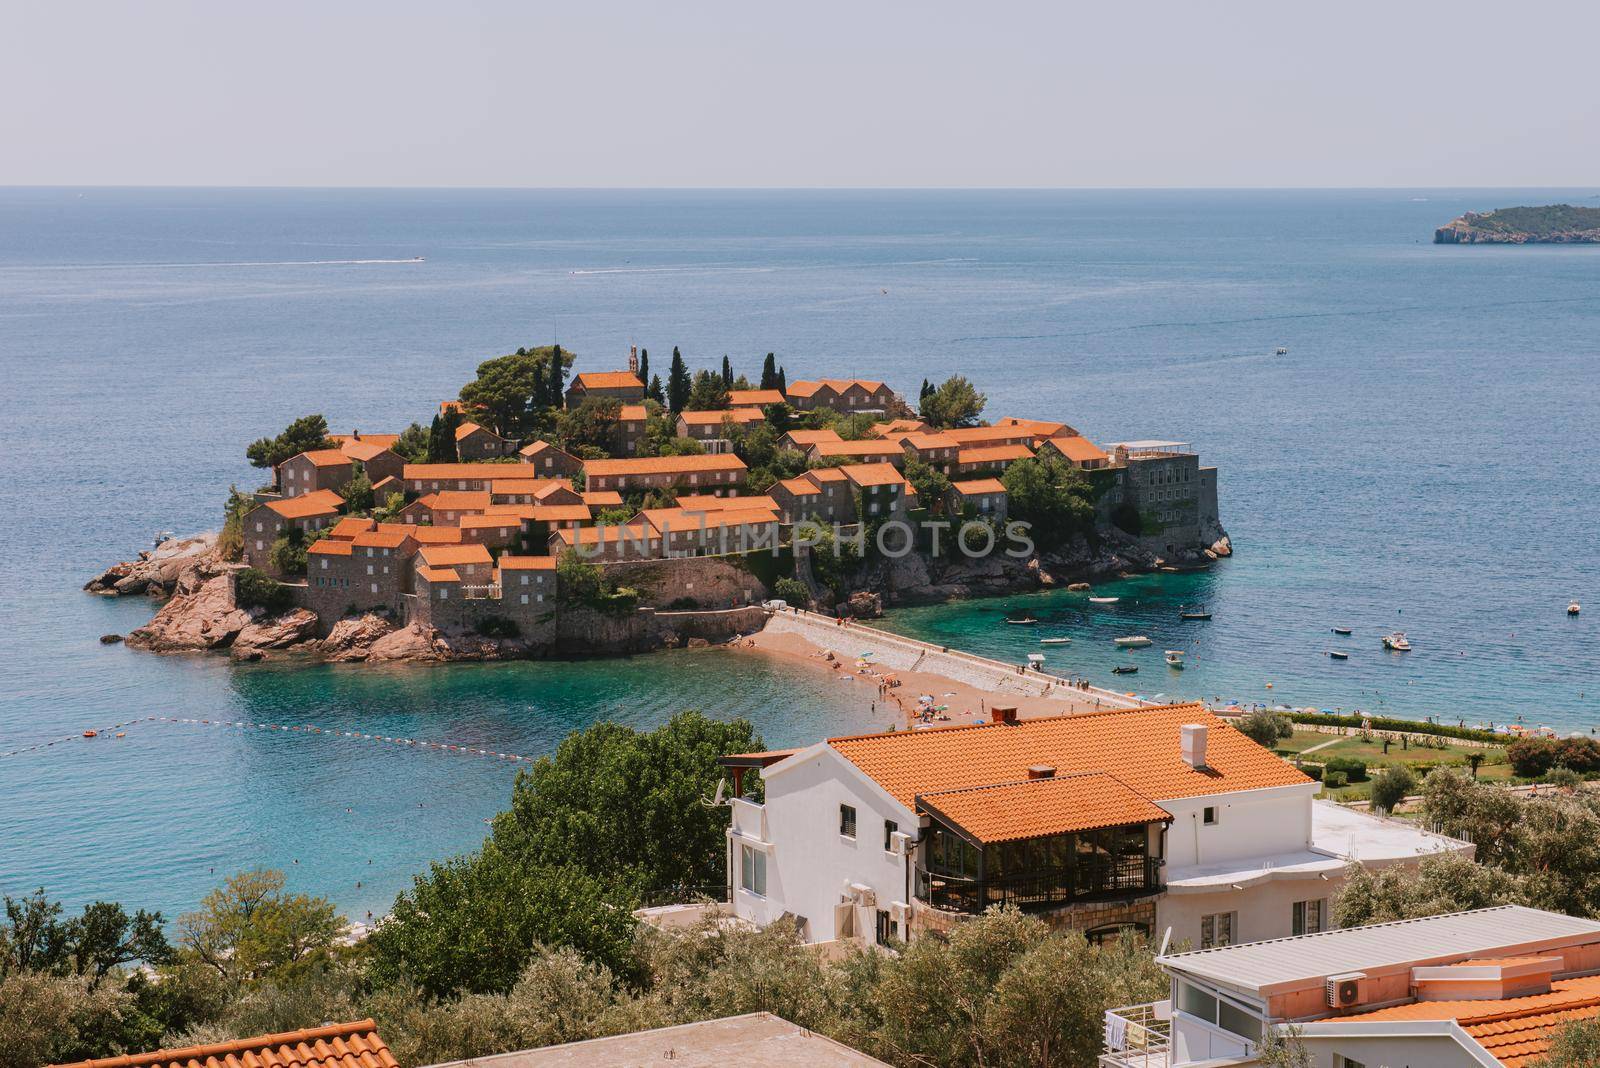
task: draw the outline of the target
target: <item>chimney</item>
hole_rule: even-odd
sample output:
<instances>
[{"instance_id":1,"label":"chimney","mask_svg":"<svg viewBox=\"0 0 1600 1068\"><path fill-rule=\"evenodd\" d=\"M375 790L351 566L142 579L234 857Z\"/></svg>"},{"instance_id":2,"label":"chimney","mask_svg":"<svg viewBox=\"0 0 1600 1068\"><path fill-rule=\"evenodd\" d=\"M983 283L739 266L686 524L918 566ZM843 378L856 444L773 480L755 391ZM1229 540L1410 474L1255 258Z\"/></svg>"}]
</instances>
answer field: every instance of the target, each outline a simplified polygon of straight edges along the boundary
<instances>
[{"instance_id":1,"label":"chimney","mask_svg":"<svg viewBox=\"0 0 1600 1068\"><path fill-rule=\"evenodd\" d=\"M1055 777L1056 771L1055 766L1040 764L1030 765L1027 769L1027 778L1030 780L1051 779Z\"/></svg>"},{"instance_id":2,"label":"chimney","mask_svg":"<svg viewBox=\"0 0 1600 1068\"><path fill-rule=\"evenodd\" d=\"M990 710L992 723L1014 725L1017 721L1017 706L992 706Z\"/></svg>"},{"instance_id":3,"label":"chimney","mask_svg":"<svg viewBox=\"0 0 1600 1068\"><path fill-rule=\"evenodd\" d=\"M1208 727L1204 724L1186 724L1181 727L1181 754L1185 763L1196 769L1203 769L1207 767L1206 762Z\"/></svg>"}]
</instances>

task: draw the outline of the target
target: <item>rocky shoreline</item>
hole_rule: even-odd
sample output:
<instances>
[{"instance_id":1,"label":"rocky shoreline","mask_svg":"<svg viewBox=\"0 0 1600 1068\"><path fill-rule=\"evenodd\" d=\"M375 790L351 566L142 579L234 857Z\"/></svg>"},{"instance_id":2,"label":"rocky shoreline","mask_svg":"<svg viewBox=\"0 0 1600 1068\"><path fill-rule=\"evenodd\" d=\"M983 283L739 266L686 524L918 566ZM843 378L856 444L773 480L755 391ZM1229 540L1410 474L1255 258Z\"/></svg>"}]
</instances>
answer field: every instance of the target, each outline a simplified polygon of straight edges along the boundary
<instances>
[{"instance_id":1,"label":"rocky shoreline","mask_svg":"<svg viewBox=\"0 0 1600 1068\"><path fill-rule=\"evenodd\" d=\"M646 610L620 617L584 608L562 610L555 642L541 645L471 632L449 632L372 613L337 620L323 635L317 614L301 606L274 613L237 603L235 576L244 567L219 558L214 533L169 541L133 561L117 564L88 581L83 589L101 596L143 596L164 601L150 622L126 635L107 634L100 641L158 653L223 653L243 662L294 658L316 663L471 662L562 656L626 655L665 648L706 646L759 628L758 608L693 613ZM957 600L1060 587L1081 587L1089 582L1174 567L1203 566L1233 553L1228 536L1218 528L1211 545L1166 558L1142 548L1130 538L1102 537L1093 544L1081 538L1059 550L1022 560L998 554L983 558L911 556L870 562L848 577L848 593L835 608L858 618L878 617L886 607Z\"/></svg>"},{"instance_id":2,"label":"rocky shoreline","mask_svg":"<svg viewBox=\"0 0 1600 1068\"><path fill-rule=\"evenodd\" d=\"M1484 212L1468 212L1435 230L1435 244L1526 244L1530 243L1583 244L1600 243L1600 209L1576 207L1564 204L1537 208L1520 207Z\"/></svg>"}]
</instances>

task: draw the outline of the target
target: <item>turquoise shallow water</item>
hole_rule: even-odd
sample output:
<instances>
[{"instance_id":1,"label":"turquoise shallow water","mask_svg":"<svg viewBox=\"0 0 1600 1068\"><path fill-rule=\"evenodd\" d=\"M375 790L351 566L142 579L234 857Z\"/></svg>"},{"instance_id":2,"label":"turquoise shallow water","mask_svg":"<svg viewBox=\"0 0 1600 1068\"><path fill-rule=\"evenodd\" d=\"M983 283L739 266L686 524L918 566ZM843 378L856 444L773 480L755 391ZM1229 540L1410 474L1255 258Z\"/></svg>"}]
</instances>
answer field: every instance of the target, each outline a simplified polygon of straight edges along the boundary
<instances>
[{"instance_id":1,"label":"turquoise shallow water","mask_svg":"<svg viewBox=\"0 0 1600 1068\"><path fill-rule=\"evenodd\" d=\"M227 483L256 484L241 447L311 409L343 428L386 429L429 416L484 356L559 339L594 369L617 365L630 341L648 346L661 367L676 343L696 367L730 356L747 373L775 349L793 378L828 373L887 378L904 389L960 371L989 393L992 413L1066 419L1096 440L1184 437L1221 468L1222 513L1240 554L1208 574L1130 580L1109 613L1059 593L1037 601L1075 638L1051 663L1109 683L1113 634L1134 629L1191 654L1189 671L1169 676L1154 650L1138 654L1137 690L1483 720L1511 714L1575 730L1600 723L1595 419L1600 410L1600 247L1450 248L1427 244L1433 227L1469 208L1593 199L1596 191L701 193L0 189L0 727L0 750L146 714L305 724L540 752L573 727L610 716L650 725L680 706L752 718L775 745L871 723L864 698L793 669L710 652L592 663L302 671L145 656L95 640L137 626L150 608L81 595L87 576L166 531L213 526ZM512 765L322 736L142 723L120 741L76 743L0 762L0 892L44 886L71 903L104 896L174 911L190 907L223 871L270 863L357 915L382 908L426 861L474 846L510 789ZM889 624L1009 658L1037 646L995 622L998 604L897 612ZM1417 647L1403 659L1381 655L1375 635L1401 625ZM1327 662L1333 623L1355 627L1350 662ZM1173 608L1194 599L1214 607L1213 623L1179 626ZM1577 621L1562 614L1572 596L1591 606Z\"/></svg>"}]
</instances>

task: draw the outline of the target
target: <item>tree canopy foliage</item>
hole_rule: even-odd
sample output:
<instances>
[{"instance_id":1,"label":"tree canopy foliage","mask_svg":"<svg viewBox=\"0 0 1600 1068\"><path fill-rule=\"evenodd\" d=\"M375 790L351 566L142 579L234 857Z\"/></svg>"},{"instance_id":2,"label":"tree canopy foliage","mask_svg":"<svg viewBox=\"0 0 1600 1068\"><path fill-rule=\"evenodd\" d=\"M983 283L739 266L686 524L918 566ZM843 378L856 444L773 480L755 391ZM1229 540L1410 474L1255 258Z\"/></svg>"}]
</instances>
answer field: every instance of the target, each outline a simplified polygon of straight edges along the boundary
<instances>
[{"instance_id":1,"label":"tree canopy foliage","mask_svg":"<svg viewBox=\"0 0 1600 1068\"><path fill-rule=\"evenodd\" d=\"M1048 454L1020 459L1010 465L1001 479L1008 493L1008 514L1011 519L1030 523L1030 537L1043 548L1053 548L1078 535L1087 535L1093 531L1095 518L1095 490L1083 474L1058 455Z\"/></svg>"},{"instance_id":2,"label":"tree canopy foliage","mask_svg":"<svg viewBox=\"0 0 1600 1068\"><path fill-rule=\"evenodd\" d=\"M259 468L274 468L285 460L304 452L334 448L335 444L329 435L328 423L322 414L313 414L298 418L289 424L282 433L273 438L261 437L247 447L246 456L252 465Z\"/></svg>"},{"instance_id":3,"label":"tree canopy foliage","mask_svg":"<svg viewBox=\"0 0 1600 1068\"><path fill-rule=\"evenodd\" d=\"M518 439L535 430L545 410L562 405L565 368L571 364L573 357L556 346L520 348L514 353L485 361L478 366L476 378L462 387L460 401L474 419L503 437Z\"/></svg>"},{"instance_id":4,"label":"tree canopy foliage","mask_svg":"<svg viewBox=\"0 0 1600 1068\"><path fill-rule=\"evenodd\" d=\"M967 378L957 375L924 393L920 399L919 409L922 420L935 429L977 426L987 402L986 396L978 392Z\"/></svg>"}]
</instances>

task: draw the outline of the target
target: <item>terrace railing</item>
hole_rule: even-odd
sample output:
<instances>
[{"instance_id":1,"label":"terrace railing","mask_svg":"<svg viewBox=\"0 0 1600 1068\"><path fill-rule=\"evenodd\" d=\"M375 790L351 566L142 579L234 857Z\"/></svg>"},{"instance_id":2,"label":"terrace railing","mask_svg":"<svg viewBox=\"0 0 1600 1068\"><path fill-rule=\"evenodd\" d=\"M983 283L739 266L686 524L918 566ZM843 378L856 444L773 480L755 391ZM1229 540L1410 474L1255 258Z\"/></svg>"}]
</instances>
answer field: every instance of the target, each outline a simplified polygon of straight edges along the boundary
<instances>
[{"instance_id":1,"label":"terrace railing","mask_svg":"<svg viewBox=\"0 0 1600 1068\"><path fill-rule=\"evenodd\" d=\"M1171 1063L1171 1024L1169 1003L1158 1002L1149 1004L1120 1007L1106 1011L1105 1048L1099 1059L1100 1068L1168 1068Z\"/></svg>"},{"instance_id":2,"label":"terrace railing","mask_svg":"<svg viewBox=\"0 0 1600 1068\"><path fill-rule=\"evenodd\" d=\"M991 905L1014 905L1023 910L1050 908L1082 901L1155 892L1161 888L1162 859L1154 857L1132 856L1081 856L1072 868L1020 872L981 879L932 872L920 865L916 870L915 895L940 910L979 914Z\"/></svg>"}]
</instances>

